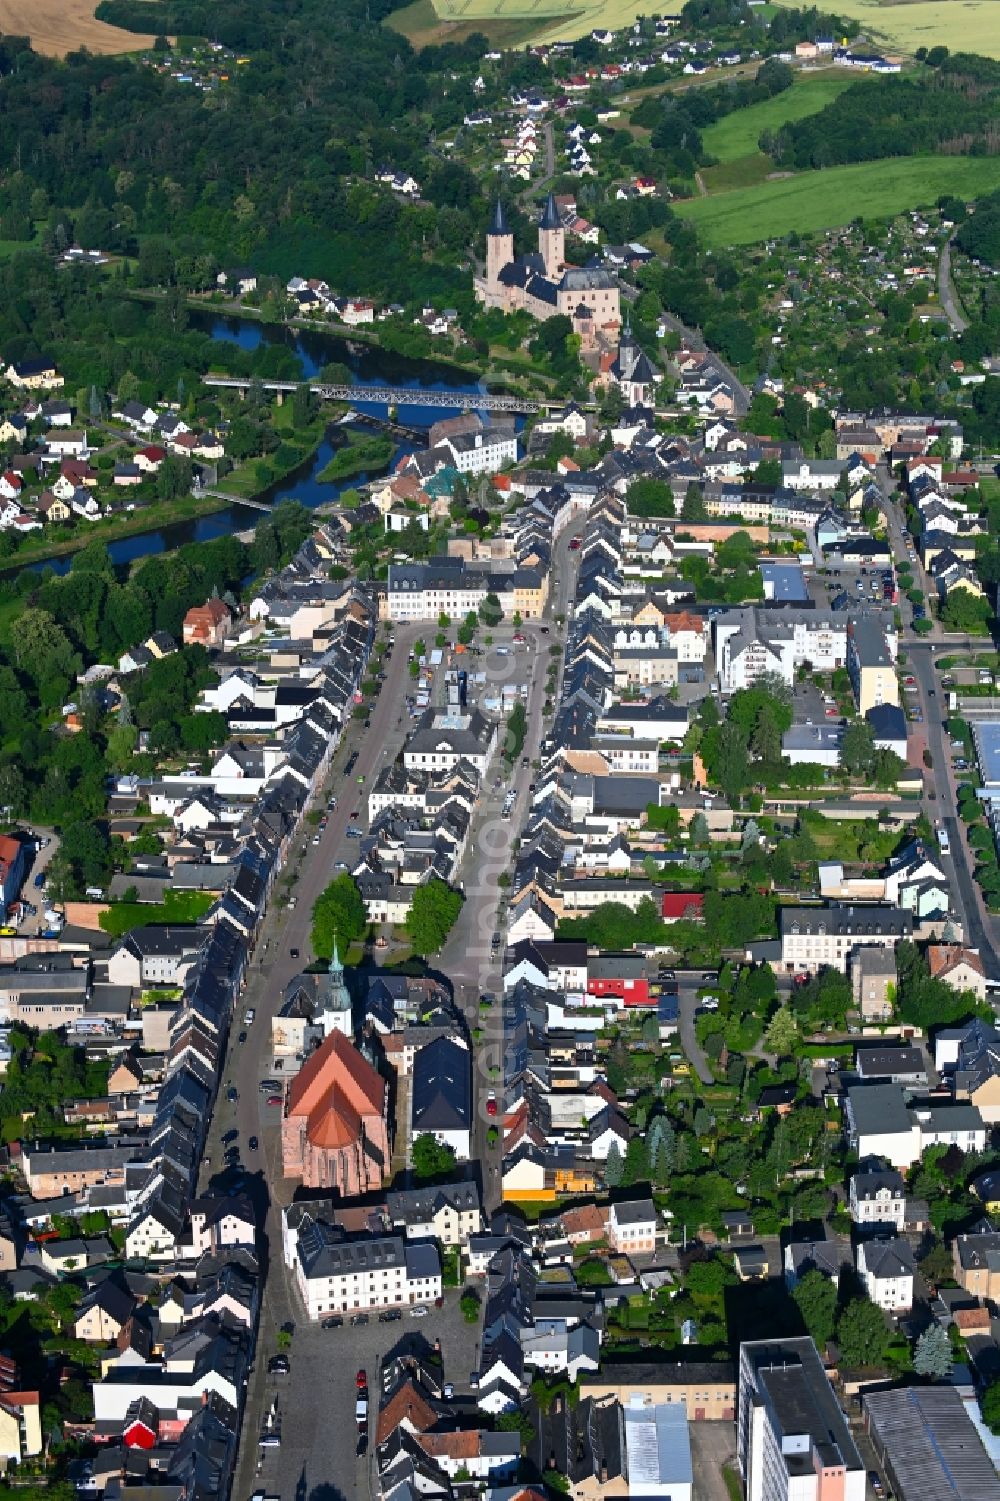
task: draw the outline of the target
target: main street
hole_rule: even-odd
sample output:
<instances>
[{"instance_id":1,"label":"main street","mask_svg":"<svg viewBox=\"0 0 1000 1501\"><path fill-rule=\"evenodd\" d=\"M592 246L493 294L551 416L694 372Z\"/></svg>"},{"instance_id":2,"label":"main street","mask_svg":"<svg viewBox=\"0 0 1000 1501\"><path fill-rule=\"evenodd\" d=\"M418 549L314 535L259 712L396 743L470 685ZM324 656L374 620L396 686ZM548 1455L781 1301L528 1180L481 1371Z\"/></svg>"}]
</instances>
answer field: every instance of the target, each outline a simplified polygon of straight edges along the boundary
<instances>
[{"instance_id":1,"label":"main street","mask_svg":"<svg viewBox=\"0 0 1000 1501\"><path fill-rule=\"evenodd\" d=\"M986 910L975 878L964 826L955 815L958 798L946 725L947 714L935 664L935 653L943 648L974 645L968 637L944 635L937 624L928 636L921 636L912 631L912 609L904 596L899 605L903 626L900 636L900 650L906 653L906 665L916 680L931 765L924 777L930 816L948 835L950 851L940 857L946 874L953 873L952 892L967 943L979 950L989 977L1000 978L1000 925ZM888 468L879 466L879 481L884 494L889 537L897 566L908 561L898 498L894 496ZM934 587L920 571L925 592Z\"/></svg>"}]
</instances>

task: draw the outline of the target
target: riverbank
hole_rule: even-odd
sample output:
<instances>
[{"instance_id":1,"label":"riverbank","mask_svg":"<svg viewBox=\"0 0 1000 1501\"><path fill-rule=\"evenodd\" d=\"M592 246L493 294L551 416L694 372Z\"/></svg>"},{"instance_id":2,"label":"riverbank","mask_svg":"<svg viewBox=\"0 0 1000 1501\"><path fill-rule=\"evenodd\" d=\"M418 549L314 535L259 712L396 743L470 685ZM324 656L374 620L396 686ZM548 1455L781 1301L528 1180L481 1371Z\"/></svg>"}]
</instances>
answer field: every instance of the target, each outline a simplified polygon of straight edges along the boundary
<instances>
[{"instance_id":1,"label":"riverbank","mask_svg":"<svg viewBox=\"0 0 1000 1501\"><path fill-rule=\"evenodd\" d=\"M59 524L39 534L30 534L10 556L0 559L0 574L27 566L36 566L49 560L66 556L83 549L96 539L109 544L178 523L193 521L225 509L227 502L222 498L209 495L188 495L167 501L159 501L137 507L134 511L77 524L78 528L72 535L60 538L63 527Z\"/></svg>"},{"instance_id":2,"label":"riverbank","mask_svg":"<svg viewBox=\"0 0 1000 1501\"><path fill-rule=\"evenodd\" d=\"M331 459L316 475L317 482L329 483L356 476L363 472L372 473L385 469L391 461L397 446L392 438L382 435L356 435L349 432L346 446L336 451Z\"/></svg>"},{"instance_id":3,"label":"riverbank","mask_svg":"<svg viewBox=\"0 0 1000 1501\"><path fill-rule=\"evenodd\" d=\"M332 416L316 420L306 428L297 431L291 428L290 406L275 408L272 419L274 426L282 435L279 447L274 453L247 460L222 478L219 488L240 499L256 500L301 471L315 456L325 439Z\"/></svg>"}]
</instances>

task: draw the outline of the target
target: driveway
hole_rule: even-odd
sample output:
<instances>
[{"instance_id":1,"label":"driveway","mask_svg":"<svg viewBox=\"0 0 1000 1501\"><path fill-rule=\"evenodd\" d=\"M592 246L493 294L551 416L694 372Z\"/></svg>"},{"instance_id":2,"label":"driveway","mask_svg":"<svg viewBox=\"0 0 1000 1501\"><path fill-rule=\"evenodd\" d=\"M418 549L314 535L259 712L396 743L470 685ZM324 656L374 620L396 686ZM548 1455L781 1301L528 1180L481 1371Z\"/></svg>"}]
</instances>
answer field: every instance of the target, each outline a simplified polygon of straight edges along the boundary
<instances>
[{"instance_id":1,"label":"driveway","mask_svg":"<svg viewBox=\"0 0 1000 1501\"><path fill-rule=\"evenodd\" d=\"M698 1005L697 992L702 983L700 976L677 974L679 1000L679 1036L684 1053L692 1064L702 1084L711 1084L714 1078L706 1056L697 1039L695 1029L696 1013Z\"/></svg>"}]
</instances>

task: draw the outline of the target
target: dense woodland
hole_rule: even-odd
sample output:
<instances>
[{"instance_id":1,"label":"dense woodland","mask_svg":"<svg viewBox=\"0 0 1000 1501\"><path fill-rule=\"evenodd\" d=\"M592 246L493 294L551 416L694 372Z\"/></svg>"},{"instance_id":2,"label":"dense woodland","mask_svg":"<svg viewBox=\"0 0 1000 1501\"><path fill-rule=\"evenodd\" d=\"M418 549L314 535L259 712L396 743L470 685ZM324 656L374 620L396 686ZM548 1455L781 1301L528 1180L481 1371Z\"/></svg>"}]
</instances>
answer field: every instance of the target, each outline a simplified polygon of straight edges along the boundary
<instances>
[{"instance_id":1,"label":"dense woodland","mask_svg":"<svg viewBox=\"0 0 1000 1501\"><path fill-rule=\"evenodd\" d=\"M938 67L913 77L872 78L859 81L817 113L764 134L761 147L783 166L805 169L896 156L927 154L995 154L1000 148L1000 62L968 53L945 57Z\"/></svg>"}]
</instances>

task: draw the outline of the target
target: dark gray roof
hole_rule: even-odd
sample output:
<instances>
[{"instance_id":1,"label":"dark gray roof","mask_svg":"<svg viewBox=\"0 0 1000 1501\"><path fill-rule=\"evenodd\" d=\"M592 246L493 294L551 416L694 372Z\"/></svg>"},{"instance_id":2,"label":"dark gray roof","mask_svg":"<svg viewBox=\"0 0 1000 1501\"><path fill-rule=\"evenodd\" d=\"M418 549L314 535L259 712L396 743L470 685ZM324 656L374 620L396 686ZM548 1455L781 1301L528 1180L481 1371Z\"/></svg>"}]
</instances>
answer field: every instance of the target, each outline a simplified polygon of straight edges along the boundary
<instances>
[{"instance_id":1,"label":"dark gray roof","mask_svg":"<svg viewBox=\"0 0 1000 1501\"><path fill-rule=\"evenodd\" d=\"M414 1134L439 1130L468 1130L471 1123L471 1092L470 1059L468 1050L445 1037L439 1037L420 1050L414 1058L413 1071L412 1116Z\"/></svg>"}]
</instances>

